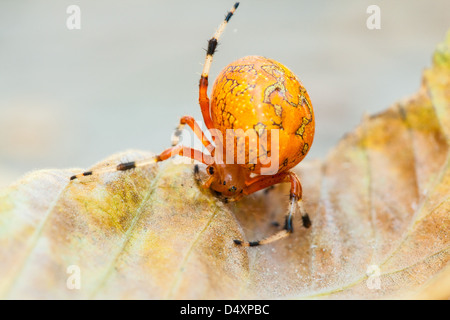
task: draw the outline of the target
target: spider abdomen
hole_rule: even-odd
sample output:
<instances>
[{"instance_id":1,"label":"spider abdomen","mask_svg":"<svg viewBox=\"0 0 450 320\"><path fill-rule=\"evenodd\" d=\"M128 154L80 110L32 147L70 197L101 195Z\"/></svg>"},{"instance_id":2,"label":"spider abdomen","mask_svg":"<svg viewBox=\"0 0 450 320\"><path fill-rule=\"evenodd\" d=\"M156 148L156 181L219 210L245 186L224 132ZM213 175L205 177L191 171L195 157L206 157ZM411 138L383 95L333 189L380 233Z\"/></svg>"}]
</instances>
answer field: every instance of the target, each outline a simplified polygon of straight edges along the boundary
<instances>
[{"instance_id":1,"label":"spider abdomen","mask_svg":"<svg viewBox=\"0 0 450 320\"><path fill-rule=\"evenodd\" d=\"M216 79L213 87L210 112L214 128L220 130L225 138L227 129L241 130L246 132L250 129L256 133L257 143L251 144L247 138L244 150L237 146L237 139L235 143L234 163L240 163L237 158L245 153L245 166L254 173L260 173L260 169L267 165L267 157L275 156L274 152L276 146L271 144L271 138L274 128L279 133L278 150L279 172L288 170L300 162L306 155L313 141L315 126L313 109L307 91L295 75L279 62L261 56L247 56L232 63L223 69ZM252 146L257 146L257 150L252 150ZM253 155L257 155L256 160Z\"/></svg>"}]
</instances>

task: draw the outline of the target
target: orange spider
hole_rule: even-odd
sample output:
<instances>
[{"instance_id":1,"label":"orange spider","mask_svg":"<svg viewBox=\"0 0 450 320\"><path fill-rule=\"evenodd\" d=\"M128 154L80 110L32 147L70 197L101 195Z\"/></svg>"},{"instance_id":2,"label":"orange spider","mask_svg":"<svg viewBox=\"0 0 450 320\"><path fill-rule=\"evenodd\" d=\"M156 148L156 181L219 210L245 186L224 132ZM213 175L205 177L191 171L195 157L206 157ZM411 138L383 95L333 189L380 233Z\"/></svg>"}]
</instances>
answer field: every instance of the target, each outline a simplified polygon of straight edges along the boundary
<instances>
[{"instance_id":1,"label":"orange spider","mask_svg":"<svg viewBox=\"0 0 450 320\"><path fill-rule=\"evenodd\" d=\"M303 225L307 228L312 224L302 204L302 188L299 180L295 173L289 171L305 157L313 141L315 126L313 110L308 93L299 80L291 71L277 61L258 56L250 56L242 58L225 67L214 82L211 103L207 94L209 72L218 40L240 3L236 3L227 15L213 37L209 40L206 58L199 86L199 102L205 124L213 138L214 144L207 139L194 118L187 116L181 117L180 124L172 137L172 147L153 158L119 164L113 167L107 167L71 176L71 180L86 176L114 171L123 171L166 160L175 155L180 155L194 159L207 165L206 172L211 176L202 186L212 189L216 195L227 201L236 201L247 195L283 182L291 182L289 211L286 216L284 228L271 236L259 241L249 241L233 240L236 245L251 246L267 244L287 236L293 232L292 218L298 208L302 216ZM180 136L185 125L189 126L202 142L209 154L178 144ZM198 180L199 168L196 164L194 172Z\"/></svg>"}]
</instances>

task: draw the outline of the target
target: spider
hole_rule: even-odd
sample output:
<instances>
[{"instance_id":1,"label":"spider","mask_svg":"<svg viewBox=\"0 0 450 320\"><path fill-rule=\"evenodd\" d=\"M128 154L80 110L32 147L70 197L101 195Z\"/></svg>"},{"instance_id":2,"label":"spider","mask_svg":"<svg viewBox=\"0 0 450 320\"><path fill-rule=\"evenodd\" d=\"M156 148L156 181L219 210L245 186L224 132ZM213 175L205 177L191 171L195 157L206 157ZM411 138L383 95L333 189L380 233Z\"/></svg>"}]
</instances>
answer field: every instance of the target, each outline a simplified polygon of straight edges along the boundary
<instances>
[{"instance_id":1,"label":"spider","mask_svg":"<svg viewBox=\"0 0 450 320\"><path fill-rule=\"evenodd\" d=\"M209 178L202 187L211 189L217 196L225 201L238 201L243 197L284 182L290 183L289 207L283 229L270 236L258 241L233 240L237 246L256 246L270 243L288 236L293 232L293 216L299 210L302 218L303 226L307 228L311 227L311 221L303 206L302 197L302 187L297 175L289 170L299 163L306 155L313 141L315 127L314 114L308 93L296 76L281 63L261 56L250 56L242 58L228 65L219 75L213 85L211 102L207 93L209 72L220 36L240 3L235 3L213 36L208 42L206 57L199 85L199 103L205 125L213 137L214 144L207 137L193 117L183 116L172 137L172 147L154 157L89 171L72 176L70 180L107 172L124 171L166 160L176 155L184 156L205 164ZM191 128L210 154L206 154L201 151L178 144L180 135L186 125ZM276 170L270 174L264 173L268 166L267 158L272 161L276 155ZM255 133L243 136L235 135L228 139L229 131L246 131ZM194 165L194 177L199 181L199 165ZM237 153L229 153L230 149L239 149ZM226 144L222 137L227 134ZM262 143L268 140L272 143Z\"/></svg>"}]
</instances>

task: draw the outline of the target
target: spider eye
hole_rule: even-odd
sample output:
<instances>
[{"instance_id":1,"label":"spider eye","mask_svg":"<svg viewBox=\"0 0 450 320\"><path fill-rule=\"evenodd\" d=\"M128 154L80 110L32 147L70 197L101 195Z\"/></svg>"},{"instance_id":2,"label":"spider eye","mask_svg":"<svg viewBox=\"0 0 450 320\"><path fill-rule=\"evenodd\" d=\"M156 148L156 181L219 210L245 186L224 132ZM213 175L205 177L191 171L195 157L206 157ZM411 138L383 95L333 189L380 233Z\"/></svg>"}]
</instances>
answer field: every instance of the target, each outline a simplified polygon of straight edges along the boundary
<instances>
[{"instance_id":1,"label":"spider eye","mask_svg":"<svg viewBox=\"0 0 450 320\"><path fill-rule=\"evenodd\" d=\"M233 187L229 188L229 191L232 192L236 192L237 188L235 186L231 186Z\"/></svg>"},{"instance_id":2,"label":"spider eye","mask_svg":"<svg viewBox=\"0 0 450 320\"><path fill-rule=\"evenodd\" d=\"M209 166L207 170L207 172L211 175L215 174L214 173L214 167L210 166Z\"/></svg>"}]
</instances>

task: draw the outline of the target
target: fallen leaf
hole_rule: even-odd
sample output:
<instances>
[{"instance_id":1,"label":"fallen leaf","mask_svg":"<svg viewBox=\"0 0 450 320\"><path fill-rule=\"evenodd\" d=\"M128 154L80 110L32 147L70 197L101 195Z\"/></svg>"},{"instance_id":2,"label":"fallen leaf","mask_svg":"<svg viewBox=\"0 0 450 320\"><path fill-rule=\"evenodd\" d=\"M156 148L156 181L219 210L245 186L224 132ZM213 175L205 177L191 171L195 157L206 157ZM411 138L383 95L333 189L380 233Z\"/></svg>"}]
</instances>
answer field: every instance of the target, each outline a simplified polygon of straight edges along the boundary
<instances>
[{"instance_id":1,"label":"fallen leaf","mask_svg":"<svg viewBox=\"0 0 450 320\"><path fill-rule=\"evenodd\" d=\"M0 297L8 299L144 298L157 299L342 298L372 299L377 298L433 298L445 299L450 297L450 164L449 160L450 126L450 32L445 42L439 45L433 58L433 66L425 71L422 86L413 97L394 105L383 113L365 118L359 127L345 136L323 161L304 161L295 169L303 184L305 206L313 222L311 229L303 229L298 216L294 222L294 235L269 245L247 248L235 246L232 240L237 238L258 239L277 231L271 221L282 222L287 209L289 185L281 185L269 192L260 192L235 203L224 204L194 182L192 164L180 164L177 159L123 173L109 173L70 183L69 177L80 169L35 171L0 193ZM151 153L129 151L100 162L97 167L149 157Z\"/></svg>"}]
</instances>

